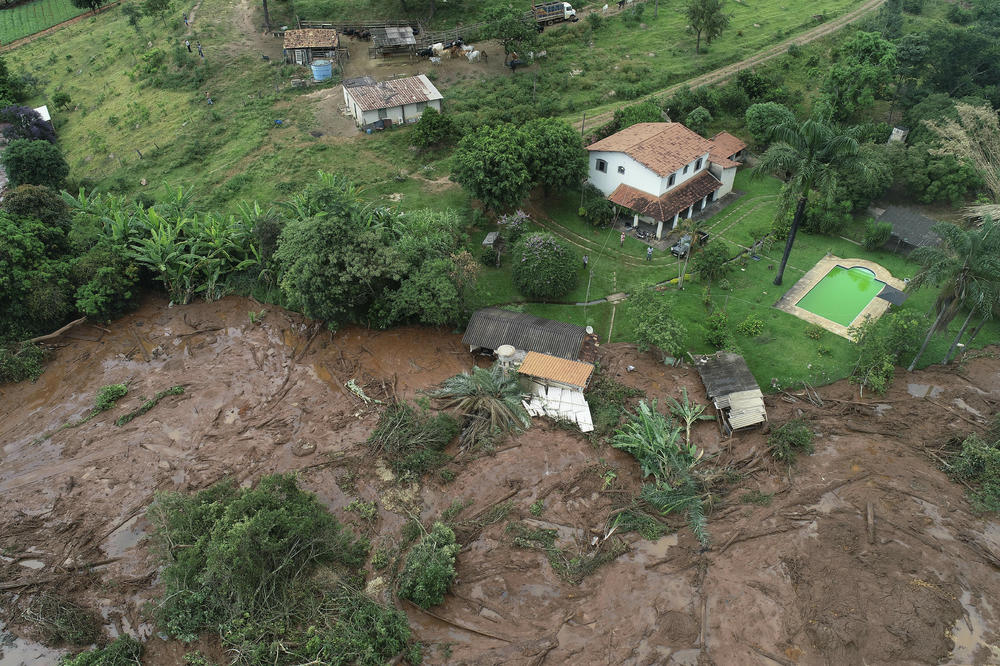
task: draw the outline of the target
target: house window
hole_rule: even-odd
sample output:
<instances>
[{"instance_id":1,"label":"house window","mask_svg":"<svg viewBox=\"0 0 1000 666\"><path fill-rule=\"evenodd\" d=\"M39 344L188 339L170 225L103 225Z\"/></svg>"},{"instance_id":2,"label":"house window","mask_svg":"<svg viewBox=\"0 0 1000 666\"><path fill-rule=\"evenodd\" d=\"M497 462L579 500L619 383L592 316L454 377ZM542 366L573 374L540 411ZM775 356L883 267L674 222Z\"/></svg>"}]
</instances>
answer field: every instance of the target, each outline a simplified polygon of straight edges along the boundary
<instances>
[{"instance_id":1,"label":"house window","mask_svg":"<svg viewBox=\"0 0 1000 666\"><path fill-rule=\"evenodd\" d=\"M384 108L380 109L378 109L378 118L380 119L384 119L388 118L388 110Z\"/></svg>"},{"instance_id":2,"label":"house window","mask_svg":"<svg viewBox=\"0 0 1000 666\"><path fill-rule=\"evenodd\" d=\"M695 166L695 171L696 171L700 170L702 166L703 160L704 159L700 158L696 161Z\"/></svg>"},{"instance_id":3,"label":"house window","mask_svg":"<svg viewBox=\"0 0 1000 666\"><path fill-rule=\"evenodd\" d=\"M688 172L690 165L691 164L686 164L683 169L683 173L685 174Z\"/></svg>"},{"instance_id":4,"label":"house window","mask_svg":"<svg viewBox=\"0 0 1000 666\"><path fill-rule=\"evenodd\" d=\"M607 162L602 159L597 159L596 164L596 168L598 171L606 173L607 171Z\"/></svg>"},{"instance_id":5,"label":"house window","mask_svg":"<svg viewBox=\"0 0 1000 666\"><path fill-rule=\"evenodd\" d=\"M668 182L668 187L670 187L674 185L676 180L676 173L672 173L669 177Z\"/></svg>"},{"instance_id":6,"label":"house window","mask_svg":"<svg viewBox=\"0 0 1000 666\"><path fill-rule=\"evenodd\" d=\"M619 174L623 174L625 173L625 169L624 166L618 166L617 170Z\"/></svg>"}]
</instances>

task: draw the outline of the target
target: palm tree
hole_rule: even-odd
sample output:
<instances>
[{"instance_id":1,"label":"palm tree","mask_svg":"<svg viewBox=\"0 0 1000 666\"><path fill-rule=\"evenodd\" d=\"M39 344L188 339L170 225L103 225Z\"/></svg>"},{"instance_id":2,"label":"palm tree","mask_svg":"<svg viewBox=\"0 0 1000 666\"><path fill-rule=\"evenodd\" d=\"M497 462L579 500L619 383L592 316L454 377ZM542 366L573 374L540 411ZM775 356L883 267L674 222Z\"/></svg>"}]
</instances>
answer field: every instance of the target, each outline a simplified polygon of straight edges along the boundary
<instances>
[{"instance_id":1,"label":"palm tree","mask_svg":"<svg viewBox=\"0 0 1000 666\"><path fill-rule=\"evenodd\" d=\"M980 228L964 229L950 223L938 223L932 228L943 241L940 246L920 247L910 257L921 264L922 268L909 284L915 289L928 284L940 285L940 291L935 304L936 318L929 329L920 349L907 369L913 371L934 333L946 327L964 306L969 306L970 314L960 332L960 337L973 313L983 309L995 295L1000 284L1000 230L997 223L987 219Z\"/></svg>"},{"instance_id":2,"label":"palm tree","mask_svg":"<svg viewBox=\"0 0 1000 666\"><path fill-rule=\"evenodd\" d=\"M856 171L869 178L876 168L875 164L863 156L856 140L821 120L809 119L799 124L785 124L772 128L770 137L772 143L751 172L751 177L758 178L768 174L791 174L786 186L789 192L798 193L797 205L778 272L774 280L774 285L781 285L783 275L797 231L801 222L810 192L815 188L823 192L830 192L835 188L837 172Z\"/></svg>"},{"instance_id":3,"label":"palm tree","mask_svg":"<svg viewBox=\"0 0 1000 666\"><path fill-rule=\"evenodd\" d=\"M521 432L530 426L530 418L522 403L523 392L520 387L516 373L509 373L498 364L489 369L474 367L471 373L464 373L448 378L430 395L441 400L445 408L456 407L463 419L460 443L463 450L467 450L495 436Z\"/></svg>"}]
</instances>

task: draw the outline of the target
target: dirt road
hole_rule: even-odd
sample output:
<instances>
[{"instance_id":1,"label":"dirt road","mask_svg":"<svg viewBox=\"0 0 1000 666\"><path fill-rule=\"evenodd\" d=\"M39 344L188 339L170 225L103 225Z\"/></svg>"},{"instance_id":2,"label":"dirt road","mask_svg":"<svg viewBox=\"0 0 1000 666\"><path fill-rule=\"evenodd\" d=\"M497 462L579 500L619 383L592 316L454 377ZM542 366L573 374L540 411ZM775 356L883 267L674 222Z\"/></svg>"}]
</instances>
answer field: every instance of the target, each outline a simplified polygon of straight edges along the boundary
<instances>
[{"instance_id":1,"label":"dirt road","mask_svg":"<svg viewBox=\"0 0 1000 666\"><path fill-rule=\"evenodd\" d=\"M704 552L679 520L676 532L651 543L632 533L606 536L609 514L636 493L642 481L632 457L542 421L492 455L452 462L453 482L431 475L420 485L400 484L365 455L364 441L377 420L378 404L366 404L342 387L352 377L371 398L410 397L472 364L454 333L414 328L377 332L351 328L334 334L274 307L256 324L246 314L260 305L232 296L217 303L172 307L157 298L104 330L79 327L66 337L38 383L0 386L0 621L19 636L35 636L18 611L36 592L56 588L104 615L107 635L126 632L147 638L149 665L177 664L187 647L159 639L143 604L157 595L157 565L146 538L145 508L156 490L196 491L227 475L247 484L272 471L298 471L304 484L346 523L353 519L343 508L355 498L378 502L380 515L371 536L374 546L397 543L409 511L430 522L457 499L471 503L457 519L472 518L503 500L513 504L505 520L465 533L453 593L430 615L407 605L406 610L429 664L986 664L1000 661L1000 607L1000 523L973 515L960 487L948 480L925 450L965 434L1000 405L1000 358L980 358L967 367L903 373L887 396L858 399L856 387L843 382L821 389L823 408L801 398L767 397L768 417L776 424L802 414L817 432L816 452L789 470L764 455L766 436L756 431L723 440L714 422L698 423L693 437L719 463L740 471L739 486L715 507L708 524L714 545ZM707 400L693 369L665 367L627 344L601 346L601 365L612 375L662 402L685 386L694 400ZM515 547L509 531L514 523L556 529L558 546L566 557L590 554L594 540L623 544L625 552L574 585L559 576L545 553ZM77 428L56 429L87 412L100 385L127 381L131 391L118 407ZM112 422L147 397L172 385L185 385L184 395L172 396L122 428ZM0 661L30 654L36 664L54 663L55 657L21 640ZM224 656L216 638L206 637L196 646L218 659ZM765 505L747 503L750 492L769 499ZM528 510L541 499L541 513Z\"/></svg>"},{"instance_id":2,"label":"dirt road","mask_svg":"<svg viewBox=\"0 0 1000 666\"><path fill-rule=\"evenodd\" d=\"M791 44L803 45L831 34L876 9L883 4L886 0L867 0L863 5L835 19L823 23L812 29L757 53L741 61L646 95L632 102L636 103L646 100L673 94L682 87L687 86L691 88L720 83L727 80L741 70L760 64L785 53ZM614 110L587 117L587 126L592 128L600 126L612 121Z\"/></svg>"}]
</instances>

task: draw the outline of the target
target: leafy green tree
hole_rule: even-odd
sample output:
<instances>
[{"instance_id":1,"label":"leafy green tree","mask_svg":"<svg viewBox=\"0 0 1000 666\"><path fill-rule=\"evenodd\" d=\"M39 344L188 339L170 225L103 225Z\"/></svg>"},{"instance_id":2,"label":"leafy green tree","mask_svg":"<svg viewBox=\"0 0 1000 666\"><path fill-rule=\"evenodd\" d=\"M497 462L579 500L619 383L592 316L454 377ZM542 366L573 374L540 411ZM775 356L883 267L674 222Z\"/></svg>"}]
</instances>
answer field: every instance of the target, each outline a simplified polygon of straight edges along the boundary
<instances>
[{"instance_id":1,"label":"leafy green tree","mask_svg":"<svg viewBox=\"0 0 1000 666\"><path fill-rule=\"evenodd\" d=\"M512 280L518 291L530 298L545 300L551 300L567 295L578 283L579 258L566 242L549 233L532 233L525 236L516 244L512 254Z\"/></svg>"},{"instance_id":2,"label":"leafy green tree","mask_svg":"<svg viewBox=\"0 0 1000 666\"><path fill-rule=\"evenodd\" d=\"M758 144L764 144L768 139L773 129L783 125L792 125L795 121L795 116L788 108L783 105L772 102L752 104L746 111L744 118L746 127Z\"/></svg>"},{"instance_id":3,"label":"leafy green tree","mask_svg":"<svg viewBox=\"0 0 1000 666\"><path fill-rule=\"evenodd\" d=\"M132 2L126 2L121 5L121 12L126 18L129 24L135 31L138 35L142 36L141 25L141 19L143 15L142 9L136 4Z\"/></svg>"},{"instance_id":4,"label":"leafy green tree","mask_svg":"<svg viewBox=\"0 0 1000 666\"><path fill-rule=\"evenodd\" d=\"M400 577L399 594L425 609L438 605L442 602L456 576L455 565L456 557L461 547L456 541L454 530L440 522L435 522L432 528L410 552L407 556L403 572Z\"/></svg>"},{"instance_id":5,"label":"leafy green tree","mask_svg":"<svg viewBox=\"0 0 1000 666\"><path fill-rule=\"evenodd\" d=\"M57 226L50 226L30 218L14 219L4 213L0 218L0 312L4 313L0 320L0 340L20 339L39 332L45 332L60 325L72 311L72 286L69 279L70 266L63 256L67 247L64 230Z\"/></svg>"},{"instance_id":6,"label":"leafy green tree","mask_svg":"<svg viewBox=\"0 0 1000 666\"><path fill-rule=\"evenodd\" d=\"M62 189L69 172L69 167L58 148L48 141L40 140L18 139L10 143L0 158L7 173L11 186L17 186L27 184L46 186L55 189Z\"/></svg>"},{"instance_id":7,"label":"leafy green tree","mask_svg":"<svg viewBox=\"0 0 1000 666\"><path fill-rule=\"evenodd\" d=\"M71 0L71 4L75 7L82 9L90 9L94 14L104 4L106 0Z\"/></svg>"},{"instance_id":8,"label":"leafy green tree","mask_svg":"<svg viewBox=\"0 0 1000 666\"><path fill-rule=\"evenodd\" d=\"M896 178L906 189L908 193L923 203L946 202L957 208L963 204L969 196L984 184L983 175L972 163L964 159L960 160L951 154L944 154L926 144L918 144L905 147L892 147L892 153L896 158L894 163Z\"/></svg>"},{"instance_id":9,"label":"leafy green tree","mask_svg":"<svg viewBox=\"0 0 1000 666\"><path fill-rule=\"evenodd\" d=\"M698 277L706 282L709 292L714 281L722 279L732 271L733 266L729 261L731 257L725 247L719 242L708 242L693 258L693 270Z\"/></svg>"},{"instance_id":10,"label":"leafy green tree","mask_svg":"<svg viewBox=\"0 0 1000 666\"><path fill-rule=\"evenodd\" d=\"M612 133L625 129L639 123L664 122L664 116L663 112L656 103L649 100L616 109L613 116L613 123L614 129Z\"/></svg>"},{"instance_id":11,"label":"leafy green tree","mask_svg":"<svg viewBox=\"0 0 1000 666\"><path fill-rule=\"evenodd\" d=\"M424 110L421 117L412 130L412 140L414 145L423 148L442 145L453 142L456 135L456 128L454 122L450 116L441 113L436 109L429 107Z\"/></svg>"},{"instance_id":12,"label":"leafy green tree","mask_svg":"<svg viewBox=\"0 0 1000 666\"><path fill-rule=\"evenodd\" d=\"M915 368L935 332L946 328L962 307L969 307L969 315L959 332L956 342L960 340L972 314L979 310L984 299L993 299L1000 290L1000 224L987 218L979 228L965 229L950 223L937 223L932 229L942 240L942 245L917 248L910 257L923 266L910 282L910 289L918 289L927 285L940 285L935 305L935 317L918 352L908 367L909 372Z\"/></svg>"},{"instance_id":13,"label":"leafy green tree","mask_svg":"<svg viewBox=\"0 0 1000 666\"><path fill-rule=\"evenodd\" d=\"M686 9L686 15L689 23L696 34L696 53L700 53L700 43L703 35L708 45L715 38L721 35L730 22L730 16L724 12L721 0L689 0Z\"/></svg>"},{"instance_id":14,"label":"leafy green tree","mask_svg":"<svg viewBox=\"0 0 1000 666\"><path fill-rule=\"evenodd\" d=\"M638 349L643 352L655 347L663 356L681 357L685 350L684 343L687 336L687 329L674 317L669 298L649 287L641 287L631 293L625 303L626 313L634 323L633 329Z\"/></svg>"},{"instance_id":15,"label":"leafy green tree","mask_svg":"<svg viewBox=\"0 0 1000 666\"><path fill-rule=\"evenodd\" d=\"M43 140L55 143L55 133L52 125L41 117L40 113L31 107L16 105L6 107L0 110L0 120L8 125L3 131L4 137L11 141L16 139Z\"/></svg>"},{"instance_id":16,"label":"leafy green tree","mask_svg":"<svg viewBox=\"0 0 1000 666\"><path fill-rule=\"evenodd\" d=\"M713 119L711 114L706 108L699 106L690 112L687 116L684 123L686 127L701 135L705 134L708 125Z\"/></svg>"},{"instance_id":17,"label":"leafy green tree","mask_svg":"<svg viewBox=\"0 0 1000 666\"><path fill-rule=\"evenodd\" d=\"M888 222L880 222L873 219L869 219L866 224L866 229L863 244L865 248L870 251L874 251L879 249L888 241L891 236L892 230L892 224Z\"/></svg>"},{"instance_id":18,"label":"leafy green tree","mask_svg":"<svg viewBox=\"0 0 1000 666\"><path fill-rule=\"evenodd\" d=\"M0 101L5 102L4 106L12 104L23 100L26 94L23 78L11 71L10 71L4 58L0 56Z\"/></svg>"},{"instance_id":19,"label":"leafy green tree","mask_svg":"<svg viewBox=\"0 0 1000 666\"><path fill-rule=\"evenodd\" d=\"M528 149L529 169L534 182L541 185L546 193L578 187L587 174L588 156L583 147L580 134L566 122L552 119L541 118L527 122L523 128Z\"/></svg>"},{"instance_id":20,"label":"leafy green tree","mask_svg":"<svg viewBox=\"0 0 1000 666\"><path fill-rule=\"evenodd\" d=\"M290 307L298 309L307 316L327 322L331 327L363 312L388 287L400 280L405 269L396 251L386 240L386 231L373 217L373 212L342 194L339 201L332 201L324 213L291 219L282 231L274 258L280 272L279 285Z\"/></svg>"},{"instance_id":21,"label":"leafy green tree","mask_svg":"<svg viewBox=\"0 0 1000 666\"><path fill-rule=\"evenodd\" d=\"M780 285L787 262L812 189L816 186L822 193L835 190L837 173L854 170L870 175L875 166L865 159L856 140L820 121L809 119L800 124L784 124L774 128L772 136L774 141L751 172L754 177L760 177L766 174L792 174L786 186L788 194L798 194L798 200L781 263L774 281L774 285Z\"/></svg>"},{"instance_id":22,"label":"leafy green tree","mask_svg":"<svg viewBox=\"0 0 1000 666\"><path fill-rule=\"evenodd\" d=\"M454 265L448 258L437 258L423 263L418 269L404 278L398 289L388 294L386 299L390 312L390 319L394 322L410 321L431 326L444 326L459 323L462 311L462 301L461 296L453 278Z\"/></svg>"},{"instance_id":23,"label":"leafy green tree","mask_svg":"<svg viewBox=\"0 0 1000 666\"><path fill-rule=\"evenodd\" d=\"M524 8L511 5L496 4L491 6L484 12L483 20L487 25L483 39L495 39L499 41L504 50L506 63L508 57L519 49L529 48L537 42L538 36L538 27L534 20L525 16Z\"/></svg>"},{"instance_id":24,"label":"leafy green tree","mask_svg":"<svg viewBox=\"0 0 1000 666\"><path fill-rule=\"evenodd\" d=\"M7 190L0 205L0 209L5 211L11 216L17 218L29 218L37 220L48 226L60 228L65 233L70 232L70 211L68 206L56 192L44 186L32 185L21 185Z\"/></svg>"},{"instance_id":25,"label":"leafy green tree","mask_svg":"<svg viewBox=\"0 0 1000 666\"><path fill-rule=\"evenodd\" d=\"M143 11L147 16L154 17L159 17L161 21L165 24L165 16L172 8L172 0L143 0L142 7Z\"/></svg>"},{"instance_id":26,"label":"leafy green tree","mask_svg":"<svg viewBox=\"0 0 1000 666\"><path fill-rule=\"evenodd\" d=\"M859 31L838 50L838 58L828 70L822 89L831 104L835 119L845 119L864 109L870 108L877 98L883 97L897 69L896 45L879 34Z\"/></svg>"},{"instance_id":27,"label":"leafy green tree","mask_svg":"<svg viewBox=\"0 0 1000 666\"><path fill-rule=\"evenodd\" d=\"M482 126L461 139L454 154L452 179L460 184L488 208L498 212L516 207L527 194L531 186L530 157L523 133L515 126L508 123L495 126Z\"/></svg>"}]
</instances>

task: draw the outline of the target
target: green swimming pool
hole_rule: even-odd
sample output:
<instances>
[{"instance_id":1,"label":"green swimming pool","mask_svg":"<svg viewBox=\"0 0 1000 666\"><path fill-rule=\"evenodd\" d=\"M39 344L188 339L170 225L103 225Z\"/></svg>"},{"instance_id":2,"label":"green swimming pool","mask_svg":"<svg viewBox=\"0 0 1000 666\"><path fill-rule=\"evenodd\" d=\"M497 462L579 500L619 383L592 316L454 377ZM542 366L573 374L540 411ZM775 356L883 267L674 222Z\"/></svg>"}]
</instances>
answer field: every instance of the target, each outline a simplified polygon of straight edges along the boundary
<instances>
[{"instance_id":1,"label":"green swimming pool","mask_svg":"<svg viewBox=\"0 0 1000 666\"><path fill-rule=\"evenodd\" d=\"M796 305L801 308L844 326L849 326L861 312L884 287L885 283L876 279L875 275L871 270L856 266L848 269L838 265L831 269Z\"/></svg>"}]
</instances>

